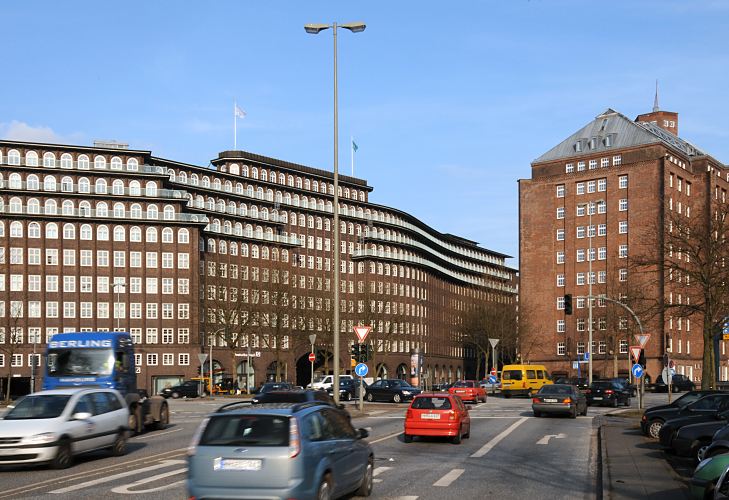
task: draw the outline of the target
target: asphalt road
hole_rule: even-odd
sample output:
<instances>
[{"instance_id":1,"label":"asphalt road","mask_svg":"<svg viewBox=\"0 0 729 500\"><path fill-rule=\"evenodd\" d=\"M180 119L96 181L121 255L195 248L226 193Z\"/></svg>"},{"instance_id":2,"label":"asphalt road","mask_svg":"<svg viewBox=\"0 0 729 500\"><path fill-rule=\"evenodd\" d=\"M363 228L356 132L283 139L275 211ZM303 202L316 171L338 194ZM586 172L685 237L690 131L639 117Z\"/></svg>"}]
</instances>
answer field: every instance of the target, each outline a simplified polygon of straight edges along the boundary
<instances>
[{"instance_id":1,"label":"asphalt road","mask_svg":"<svg viewBox=\"0 0 729 500\"><path fill-rule=\"evenodd\" d=\"M529 399L505 399L490 396L487 403L474 406L471 411L472 425L471 437L458 446L441 439L416 439L413 443L405 444L401 435L406 404L368 404L365 408L366 416L352 418L354 426L368 428L376 459L373 497L405 500L428 499L477 499L495 496L511 498L594 498L597 484L596 430L593 416L614 411L610 408L590 408L588 416L572 419L559 417L535 418L531 411ZM0 498L108 499L151 498L158 500L187 498L184 482L186 472L185 451L195 429L204 416L228 400L170 400L171 424L166 430L149 432L130 439L125 457L110 457L100 452L77 458L73 467L62 472L43 467L0 469ZM664 402L667 396L649 394L647 406Z\"/></svg>"}]
</instances>

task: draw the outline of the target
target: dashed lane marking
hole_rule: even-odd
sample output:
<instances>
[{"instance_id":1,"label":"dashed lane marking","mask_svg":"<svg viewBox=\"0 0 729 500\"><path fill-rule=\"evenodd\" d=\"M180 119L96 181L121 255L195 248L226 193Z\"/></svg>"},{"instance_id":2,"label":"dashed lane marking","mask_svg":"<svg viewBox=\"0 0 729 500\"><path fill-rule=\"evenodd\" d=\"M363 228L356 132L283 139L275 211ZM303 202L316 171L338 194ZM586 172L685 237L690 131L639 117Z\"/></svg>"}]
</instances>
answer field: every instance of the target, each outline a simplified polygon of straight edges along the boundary
<instances>
[{"instance_id":1,"label":"dashed lane marking","mask_svg":"<svg viewBox=\"0 0 729 500\"><path fill-rule=\"evenodd\" d=\"M154 465L109 476L94 480L88 481L64 488L52 491L49 493L60 494L75 491L115 480L149 471L180 464L184 464L186 460L165 460L162 462Z\"/></svg>"},{"instance_id":2,"label":"dashed lane marking","mask_svg":"<svg viewBox=\"0 0 729 500\"><path fill-rule=\"evenodd\" d=\"M443 487L447 487L454 481L464 473L464 469L453 469L446 474L432 485L434 486Z\"/></svg>"},{"instance_id":3,"label":"dashed lane marking","mask_svg":"<svg viewBox=\"0 0 729 500\"><path fill-rule=\"evenodd\" d=\"M392 469L391 467L387 467L381 466L383 467L378 467L374 469L373 474L374 479L372 481L377 483L382 482L382 479L378 479L377 476L384 472L385 472Z\"/></svg>"},{"instance_id":4,"label":"dashed lane marking","mask_svg":"<svg viewBox=\"0 0 729 500\"><path fill-rule=\"evenodd\" d=\"M477 458L481 457L485 455L502 440L506 437L512 432L519 426L529 419L526 417L524 417L519 420L515 422L505 430L495 437L476 452L471 455L472 458Z\"/></svg>"}]
</instances>

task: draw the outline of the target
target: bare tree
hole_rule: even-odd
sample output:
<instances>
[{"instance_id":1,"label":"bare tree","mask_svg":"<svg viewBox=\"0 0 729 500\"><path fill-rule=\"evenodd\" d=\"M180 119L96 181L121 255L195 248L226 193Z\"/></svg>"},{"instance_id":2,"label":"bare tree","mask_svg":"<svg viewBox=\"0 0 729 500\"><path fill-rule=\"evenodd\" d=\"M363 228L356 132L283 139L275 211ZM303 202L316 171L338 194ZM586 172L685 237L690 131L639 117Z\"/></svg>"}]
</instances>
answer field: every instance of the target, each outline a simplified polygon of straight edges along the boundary
<instances>
[{"instance_id":1,"label":"bare tree","mask_svg":"<svg viewBox=\"0 0 729 500\"><path fill-rule=\"evenodd\" d=\"M18 351L22 342L22 330L19 326L20 320L23 316L23 302L12 301L10 305L8 328L8 335L6 340L6 332L4 328L0 332L0 352L4 353L8 359L7 363L8 369L8 375L5 396L5 401L7 404L10 400L11 388L11 383L13 376L13 372L14 356Z\"/></svg>"}]
</instances>

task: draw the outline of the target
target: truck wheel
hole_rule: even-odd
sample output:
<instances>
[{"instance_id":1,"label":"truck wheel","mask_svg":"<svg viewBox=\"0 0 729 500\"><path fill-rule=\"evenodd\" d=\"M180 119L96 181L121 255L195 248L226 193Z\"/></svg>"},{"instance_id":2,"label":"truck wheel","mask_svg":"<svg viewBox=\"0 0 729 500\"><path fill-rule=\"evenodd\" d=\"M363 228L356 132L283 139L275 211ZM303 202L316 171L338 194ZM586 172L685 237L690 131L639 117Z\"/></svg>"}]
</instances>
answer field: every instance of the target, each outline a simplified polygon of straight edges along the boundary
<instances>
[{"instance_id":1,"label":"truck wheel","mask_svg":"<svg viewBox=\"0 0 729 500\"><path fill-rule=\"evenodd\" d=\"M159 419L154 423L154 427L156 430L160 430L164 429L168 426L169 422L169 410L167 405L163 404L160 409Z\"/></svg>"}]
</instances>

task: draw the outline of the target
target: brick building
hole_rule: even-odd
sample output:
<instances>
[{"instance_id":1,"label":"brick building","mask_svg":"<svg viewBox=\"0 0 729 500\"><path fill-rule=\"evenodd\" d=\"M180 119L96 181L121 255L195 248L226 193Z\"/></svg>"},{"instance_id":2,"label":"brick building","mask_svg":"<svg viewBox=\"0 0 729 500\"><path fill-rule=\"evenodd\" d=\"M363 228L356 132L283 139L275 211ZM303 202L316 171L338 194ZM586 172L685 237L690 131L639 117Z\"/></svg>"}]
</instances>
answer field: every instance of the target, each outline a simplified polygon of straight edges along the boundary
<instances>
[{"instance_id":1,"label":"brick building","mask_svg":"<svg viewBox=\"0 0 729 500\"><path fill-rule=\"evenodd\" d=\"M663 305L689 301L687 284L661 264L649 271L635 272L635 260L682 259L681 249L666 250L665 237L675 220L707 221L714 204L725 205L729 174L725 165L678 136L678 114L660 110L656 104L653 111L631 120L611 108L532 162L532 178L519 180L520 240L520 313L525 321L520 331L525 359L546 363L554 373L575 376L574 362L588 350L589 296L604 297L632 305L632 296L653 300L663 312L639 318L651 338L646 347L647 372L654 381L660 373L664 352L669 354L678 372L700 381L702 374L702 315L675 315ZM592 302L594 376L627 375L630 366L628 345L636 345L637 324L629 312L599 297ZM565 315L564 295L573 295L573 315ZM719 374L726 381L728 369L723 365ZM581 376L586 376L587 364L581 364Z\"/></svg>"},{"instance_id":2,"label":"brick building","mask_svg":"<svg viewBox=\"0 0 729 500\"><path fill-rule=\"evenodd\" d=\"M0 376L29 377L32 352L40 353L53 333L67 331L129 330L134 339L142 386L154 391L200 372L197 353L212 351L215 378L233 377L241 388L275 376L302 384L309 383L309 335L316 334L317 372L331 371L332 255L333 176L330 172L240 151L224 151L207 168L165 159L116 143L97 143L92 147L0 141ZM410 377L412 352L422 352L423 377L431 382L455 380L463 375L464 347L459 335L460 312L468 302L499 299L515 303L515 272L504 264L508 256L479 247L476 242L438 232L405 212L368 202L371 187L362 179L340 175L341 281L341 366L349 372L353 325L372 324L371 341L375 352L370 369L391 377Z\"/></svg>"}]
</instances>

